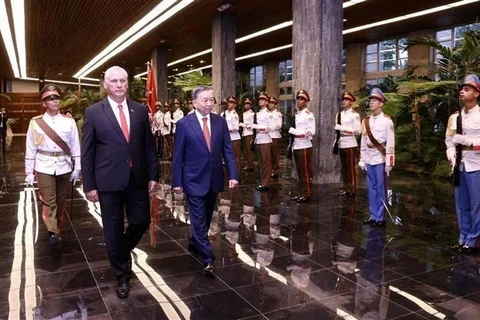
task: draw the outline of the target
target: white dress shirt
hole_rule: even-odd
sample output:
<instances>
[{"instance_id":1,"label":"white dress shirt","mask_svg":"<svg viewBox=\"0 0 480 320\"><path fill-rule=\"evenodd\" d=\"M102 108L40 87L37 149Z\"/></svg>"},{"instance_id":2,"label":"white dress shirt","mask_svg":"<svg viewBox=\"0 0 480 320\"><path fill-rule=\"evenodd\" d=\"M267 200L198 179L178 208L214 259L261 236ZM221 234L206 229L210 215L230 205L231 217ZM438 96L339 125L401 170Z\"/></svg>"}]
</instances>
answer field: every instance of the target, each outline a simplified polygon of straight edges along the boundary
<instances>
[{"instance_id":1,"label":"white dress shirt","mask_svg":"<svg viewBox=\"0 0 480 320\"><path fill-rule=\"evenodd\" d=\"M120 127L121 128L120 110L117 106L122 105L122 110L126 118L126 120L128 128L128 132L130 133L130 113L128 109L128 105L126 99L121 103L120 104L114 101L109 97L107 97L109 103L115 116Z\"/></svg>"},{"instance_id":2,"label":"white dress shirt","mask_svg":"<svg viewBox=\"0 0 480 320\"><path fill-rule=\"evenodd\" d=\"M290 128L289 133L295 135L293 146L293 150L307 149L312 147L312 143L311 141L316 132L315 119L314 114L306 108L296 113L295 118L295 128Z\"/></svg>"},{"instance_id":3,"label":"white dress shirt","mask_svg":"<svg viewBox=\"0 0 480 320\"><path fill-rule=\"evenodd\" d=\"M343 149L348 148L357 147L358 145L356 137L360 135L361 124L360 119L360 115L355 111L350 108L346 110L341 111L341 126L344 128L340 136L339 144L339 148ZM349 131L354 133L345 133L344 131ZM338 123L337 118L335 123Z\"/></svg>"},{"instance_id":4,"label":"white dress shirt","mask_svg":"<svg viewBox=\"0 0 480 320\"><path fill-rule=\"evenodd\" d=\"M257 124L253 124L252 127L257 130L256 133L255 144L263 144L272 143L272 140L268 132L268 128L273 128L273 117L270 111L266 107L259 110L256 115L257 119Z\"/></svg>"},{"instance_id":5,"label":"white dress shirt","mask_svg":"<svg viewBox=\"0 0 480 320\"><path fill-rule=\"evenodd\" d=\"M250 110L244 112L243 115L243 123L240 123L240 126L244 127L243 128L242 136L248 136L253 135L253 131L252 126L254 123L254 117L255 113L254 111L250 109Z\"/></svg>"},{"instance_id":6,"label":"white dress shirt","mask_svg":"<svg viewBox=\"0 0 480 320\"><path fill-rule=\"evenodd\" d=\"M207 117L207 126L210 134L210 138L212 136L211 132L210 115L211 114L206 114L208 115L204 116L199 112L196 109L195 114L196 115L200 125L200 127L203 133L203 118Z\"/></svg>"}]
</instances>

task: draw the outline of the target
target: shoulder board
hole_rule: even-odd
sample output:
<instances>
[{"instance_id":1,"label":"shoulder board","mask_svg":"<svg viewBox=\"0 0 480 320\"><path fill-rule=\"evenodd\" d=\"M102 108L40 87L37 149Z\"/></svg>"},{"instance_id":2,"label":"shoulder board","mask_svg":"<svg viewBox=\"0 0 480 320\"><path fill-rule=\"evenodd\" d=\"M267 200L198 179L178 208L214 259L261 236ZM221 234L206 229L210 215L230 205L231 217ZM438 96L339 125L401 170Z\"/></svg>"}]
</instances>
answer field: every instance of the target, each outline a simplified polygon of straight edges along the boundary
<instances>
[{"instance_id":1,"label":"shoulder board","mask_svg":"<svg viewBox=\"0 0 480 320\"><path fill-rule=\"evenodd\" d=\"M39 115L34 117L33 116L32 120L37 119L43 118L41 117L44 115Z\"/></svg>"},{"instance_id":2,"label":"shoulder board","mask_svg":"<svg viewBox=\"0 0 480 320\"><path fill-rule=\"evenodd\" d=\"M311 113L309 110L305 109L307 111L304 111L308 114L312 114Z\"/></svg>"},{"instance_id":3,"label":"shoulder board","mask_svg":"<svg viewBox=\"0 0 480 320\"><path fill-rule=\"evenodd\" d=\"M392 119L389 115L385 114L384 113L384 117L385 117L391 120Z\"/></svg>"}]
</instances>

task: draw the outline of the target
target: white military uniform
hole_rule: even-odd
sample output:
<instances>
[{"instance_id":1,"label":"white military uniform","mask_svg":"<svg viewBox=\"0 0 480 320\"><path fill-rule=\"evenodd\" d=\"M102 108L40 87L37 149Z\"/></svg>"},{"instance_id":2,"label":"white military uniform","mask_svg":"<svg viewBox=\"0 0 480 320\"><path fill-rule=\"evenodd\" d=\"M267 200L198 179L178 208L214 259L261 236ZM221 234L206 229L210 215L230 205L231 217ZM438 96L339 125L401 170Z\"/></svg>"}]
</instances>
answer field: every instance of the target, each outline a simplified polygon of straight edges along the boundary
<instances>
[{"instance_id":1,"label":"white military uniform","mask_svg":"<svg viewBox=\"0 0 480 320\"><path fill-rule=\"evenodd\" d=\"M239 123L241 124L239 125L243 127L242 137L253 135L253 131L252 126L254 123L254 117L255 113L254 111L250 109L250 110L244 112L243 115L243 123Z\"/></svg>"},{"instance_id":2,"label":"white military uniform","mask_svg":"<svg viewBox=\"0 0 480 320\"><path fill-rule=\"evenodd\" d=\"M480 170L480 107L477 105L467 113L462 109L462 134L472 140L473 146L472 148L463 148L462 153L462 168L464 168L466 172L470 172ZM447 157L449 159L454 159L455 155L455 145L452 141L453 136L456 135L458 112L451 115L448 121L445 140Z\"/></svg>"},{"instance_id":3,"label":"white military uniform","mask_svg":"<svg viewBox=\"0 0 480 320\"><path fill-rule=\"evenodd\" d=\"M269 132L271 138L276 139L280 139L281 137L282 120L283 116L281 112L276 109L272 111L271 111L273 118L273 122L272 120L273 126Z\"/></svg>"},{"instance_id":4,"label":"white military uniform","mask_svg":"<svg viewBox=\"0 0 480 320\"><path fill-rule=\"evenodd\" d=\"M295 135L293 146L293 150L296 150L310 148L312 147L312 140L316 130L315 125L315 121L314 114L306 108L298 112L295 117L295 128L290 128L289 133Z\"/></svg>"},{"instance_id":5,"label":"white military uniform","mask_svg":"<svg viewBox=\"0 0 480 320\"><path fill-rule=\"evenodd\" d=\"M222 112L221 116L224 116L227 123L228 128L230 135L231 140L233 141L240 140L241 138L239 131L239 117L236 111L234 110L231 111L227 110L223 112Z\"/></svg>"},{"instance_id":6,"label":"white military uniform","mask_svg":"<svg viewBox=\"0 0 480 320\"><path fill-rule=\"evenodd\" d=\"M166 135L170 134L171 124L171 113L172 112L168 111L164 114L163 119L163 124L162 129L161 131L162 135Z\"/></svg>"},{"instance_id":7,"label":"white military uniform","mask_svg":"<svg viewBox=\"0 0 480 320\"><path fill-rule=\"evenodd\" d=\"M172 118L171 123L173 123L173 131L171 132L175 133L176 129L176 123L181 119L185 116L184 115L183 111L179 108L173 112L173 120Z\"/></svg>"},{"instance_id":8,"label":"white military uniform","mask_svg":"<svg viewBox=\"0 0 480 320\"><path fill-rule=\"evenodd\" d=\"M379 143L386 147L386 156L383 156L381 152L376 148L370 140L367 134L365 124L365 120L362 121L362 133L360 153L360 162L370 165L375 165L384 163L388 166L394 167L395 161L395 146L394 127L393 122L390 117L381 112L379 115L375 116L372 115L369 122L372 135Z\"/></svg>"},{"instance_id":9,"label":"white military uniform","mask_svg":"<svg viewBox=\"0 0 480 320\"><path fill-rule=\"evenodd\" d=\"M263 144L272 143L272 140L268 130L273 128L273 116L271 112L265 107L265 108L259 110L256 115L257 119L257 124L253 124L251 128L257 129L257 132L254 144Z\"/></svg>"},{"instance_id":10,"label":"white military uniform","mask_svg":"<svg viewBox=\"0 0 480 320\"><path fill-rule=\"evenodd\" d=\"M33 118L30 122L26 139L25 162L25 171L27 175L33 173L34 171L51 175L60 175L68 173L73 170L81 170L80 159L80 148L79 137L77 127L74 119L60 114L52 117L46 113ZM41 117L58 135L70 147L71 155L65 155L63 151L54 141L50 139L34 120ZM74 160L74 168L72 168L72 160Z\"/></svg>"},{"instance_id":11,"label":"white military uniform","mask_svg":"<svg viewBox=\"0 0 480 320\"><path fill-rule=\"evenodd\" d=\"M343 129L340 137L339 144L339 148L343 149L357 147L358 145L356 137L360 135L361 124L360 119L360 115L355 111L350 108L348 110L344 110L340 112L341 118L341 125ZM350 131L354 133L346 133L343 131ZM336 124L338 121L336 118Z\"/></svg>"},{"instance_id":12,"label":"white military uniform","mask_svg":"<svg viewBox=\"0 0 480 320\"><path fill-rule=\"evenodd\" d=\"M161 131L164 124L163 122L164 114L162 111L158 110L154 115L153 119L152 128L152 132L157 133L155 132Z\"/></svg>"}]
</instances>

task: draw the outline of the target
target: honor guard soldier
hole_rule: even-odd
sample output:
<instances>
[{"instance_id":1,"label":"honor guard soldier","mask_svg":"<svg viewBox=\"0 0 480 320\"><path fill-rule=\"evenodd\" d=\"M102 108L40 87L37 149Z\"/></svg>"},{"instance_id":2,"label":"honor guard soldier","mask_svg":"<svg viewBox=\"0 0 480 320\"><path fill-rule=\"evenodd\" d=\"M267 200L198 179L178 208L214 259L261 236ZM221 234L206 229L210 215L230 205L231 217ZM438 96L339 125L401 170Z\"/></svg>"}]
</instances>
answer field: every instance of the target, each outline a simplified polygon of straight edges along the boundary
<instances>
[{"instance_id":1,"label":"honor guard soldier","mask_svg":"<svg viewBox=\"0 0 480 320\"><path fill-rule=\"evenodd\" d=\"M358 143L356 137L360 135L360 117L358 113L352 109L352 105L356 100L353 94L347 91L342 94L342 104L343 110L338 114L337 114L335 122L336 124L334 129L339 133L339 141L334 142L338 145L338 151L341 163L341 174L344 185L344 190L340 191L340 195L348 198L351 197L355 197L356 189L356 168L355 155L357 152Z\"/></svg>"},{"instance_id":2,"label":"honor guard soldier","mask_svg":"<svg viewBox=\"0 0 480 320\"><path fill-rule=\"evenodd\" d=\"M457 221L460 232L458 243L450 248L463 254L477 254L479 249L480 225L480 114L480 109L477 101L480 94L480 83L479 79L476 75L470 74L465 77L462 83L459 94L460 101L463 106L461 113L457 112L450 116L447 127L445 140L447 157L452 165L458 164L458 168L455 170L459 176L458 183L455 187L455 200L457 215ZM457 130L458 123L461 123L461 129ZM456 146L461 146L461 150L456 150Z\"/></svg>"},{"instance_id":3,"label":"honor guard soldier","mask_svg":"<svg viewBox=\"0 0 480 320\"><path fill-rule=\"evenodd\" d=\"M171 118L172 128L172 133L174 137L176 130L176 124L180 119L184 117L184 114L180 107L180 102L178 99L174 99L173 102L173 110ZM173 140L173 146L174 144L174 138Z\"/></svg>"},{"instance_id":4,"label":"honor guard soldier","mask_svg":"<svg viewBox=\"0 0 480 320\"><path fill-rule=\"evenodd\" d=\"M173 151L173 124L171 123L173 115L170 109L170 106L168 102L164 102L164 114L163 123L162 134L167 145L169 154L172 155ZM170 158L166 160L171 160L171 158Z\"/></svg>"},{"instance_id":5,"label":"honor guard soldier","mask_svg":"<svg viewBox=\"0 0 480 320\"><path fill-rule=\"evenodd\" d=\"M4 107L2 107L0 113L0 139L2 146L2 150L5 150L6 146L6 136L8 124L8 116Z\"/></svg>"},{"instance_id":6,"label":"honor guard soldier","mask_svg":"<svg viewBox=\"0 0 480 320\"><path fill-rule=\"evenodd\" d=\"M254 119L255 113L252 109L253 103L249 98L245 98L244 105L243 122L239 124L243 129L242 133L243 139L243 146L246 163L246 166L242 169L248 172L254 171L254 155L251 149L251 146L253 142L253 131L252 127L254 123Z\"/></svg>"},{"instance_id":7,"label":"honor guard soldier","mask_svg":"<svg viewBox=\"0 0 480 320\"><path fill-rule=\"evenodd\" d=\"M299 90L296 95L297 105L297 112L295 116L295 128L291 127L288 132L294 136L293 149L293 153L298 175L298 194L292 198L298 203L310 202L312 195L313 170L312 163L312 140L315 133L315 119L313 113L307 109L307 105L310 100L308 93L304 90Z\"/></svg>"},{"instance_id":8,"label":"honor guard soldier","mask_svg":"<svg viewBox=\"0 0 480 320\"><path fill-rule=\"evenodd\" d=\"M230 136L235 157L237 164L237 169L240 170L240 151L241 137L239 131L240 125L239 127L240 120L239 122L239 117L236 111L237 102L236 97L230 96L226 99L227 105L227 109L222 112L221 114L225 119L227 123Z\"/></svg>"},{"instance_id":9,"label":"honor guard soldier","mask_svg":"<svg viewBox=\"0 0 480 320\"><path fill-rule=\"evenodd\" d=\"M273 117L267 106L270 97L265 93L261 92L258 98L258 103L260 108L256 115L256 123L253 127L256 131L256 136L254 141L260 169L260 184L255 187L257 191L268 191L271 172L271 149L272 139L269 133L273 128Z\"/></svg>"},{"instance_id":10,"label":"honor guard soldier","mask_svg":"<svg viewBox=\"0 0 480 320\"><path fill-rule=\"evenodd\" d=\"M193 101L191 100L188 101L187 109L188 107L188 111L187 115L194 113L195 109L193 105Z\"/></svg>"},{"instance_id":11,"label":"honor guard soldier","mask_svg":"<svg viewBox=\"0 0 480 320\"><path fill-rule=\"evenodd\" d=\"M157 110L153 116L152 127L152 131L156 139L157 152L157 156L160 158L162 157L163 139L162 133L162 129L164 122L164 114L162 111L162 107L161 103L157 101L155 104Z\"/></svg>"},{"instance_id":12,"label":"honor guard soldier","mask_svg":"<svg viewBox=\"0 0 480 320\"><path fill-rule=\"evenodd\" d=\"M369 104L372 115L363 119L361 128L362 132L359 167L366 172L370 217L362 222L375 227L381 227L385 226L386 218L385 214L387 198L387 177L395 163L394 159L395 153L395 143L394 128L392 119L383 113L382 108L386 100L385 94L378 88L373 88L370 93L369 98Z\"/></svg>"},{"instance_id":13,"label":"honor guard soldier","mask_svg":"<svg viewBox=\"0 0 480 320\"><path fill-rule=\"evenodd\" d=\"M272 139L271 158L272 156L272 169L271 178L278 178L279 173L280 161L280 147L281 137L282 119L283 117L281 112L277 108L278 104L278 100L272 95L269 100L269 104L268 108L271 113L273 117L273 128L269 133Z\"/></svg>"},{"instance_id":14,"label":"honor guard soldier","mask_svg":"<svg viewBox=\"0 0 480 320\"><path fill-rule=\"evenodd\" d=\"M26 185L33 185L36 174L42 207L42 216L48 231L49 237L48 241L51 246L58 245L61 239L59 236L66 207L66 196L69 179L74 185L80 173L80 145L77 127L74 119L60 114L60 89L54 85L47 85L41 90L40 94L42 105L47 110L44 114L31 119L27 133L25 159Z\"/></svg>"}]
</instances>

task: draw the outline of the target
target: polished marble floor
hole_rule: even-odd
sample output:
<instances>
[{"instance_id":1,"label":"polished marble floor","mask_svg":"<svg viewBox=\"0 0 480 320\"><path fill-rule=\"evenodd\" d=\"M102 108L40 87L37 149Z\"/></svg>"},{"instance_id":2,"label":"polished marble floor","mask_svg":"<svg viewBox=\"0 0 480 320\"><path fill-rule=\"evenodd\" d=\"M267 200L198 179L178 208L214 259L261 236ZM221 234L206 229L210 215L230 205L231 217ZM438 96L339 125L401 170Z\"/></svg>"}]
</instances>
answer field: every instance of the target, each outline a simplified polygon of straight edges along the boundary
<instances>
[{"instance_id":1,"label":"polished marble floor","mask_svg":"<svg viewBox=\"0 0 480 320\"><path fill-rule=\"evenodd\" d=\"M240 189L222 193L218 200L218 207L210 228L210 237L217 259L215 263L215 278L204 278L199 260L187 251L189 232L189 220L184 197L170 193L170 171L168 162L161 162L162 182L156 195L151 198L151 227L133 253L134 275L130 297L121 301L115 294L116 283L110 269L103 239L99 207L85 201L80 182L73 191L73 201L67 201L68 215L63 223L62 242L58 248L49 248L46 233L41 221L37 227L36 198L34 192L23 185L24 136L15 136L5 152L0 153L0 319L335 319L480 319L480 258L451 254L444 247L455 242L457 231L451 187L445 182L394 172L391 176L389 205L392 215L402 218L401 227L389 222L385 231L362 226L361 221L368 214L364 177L359 173L359 190L355 200L345 200L337 196L339 186L315 186L314 202L298 205L290 200L290 194L295 191L295 183L289 177L290 161L282 159L282 173L279 179L273 181L269 193L254 192L256 173L242 173Z\"/></svg>"}]
</instances>

